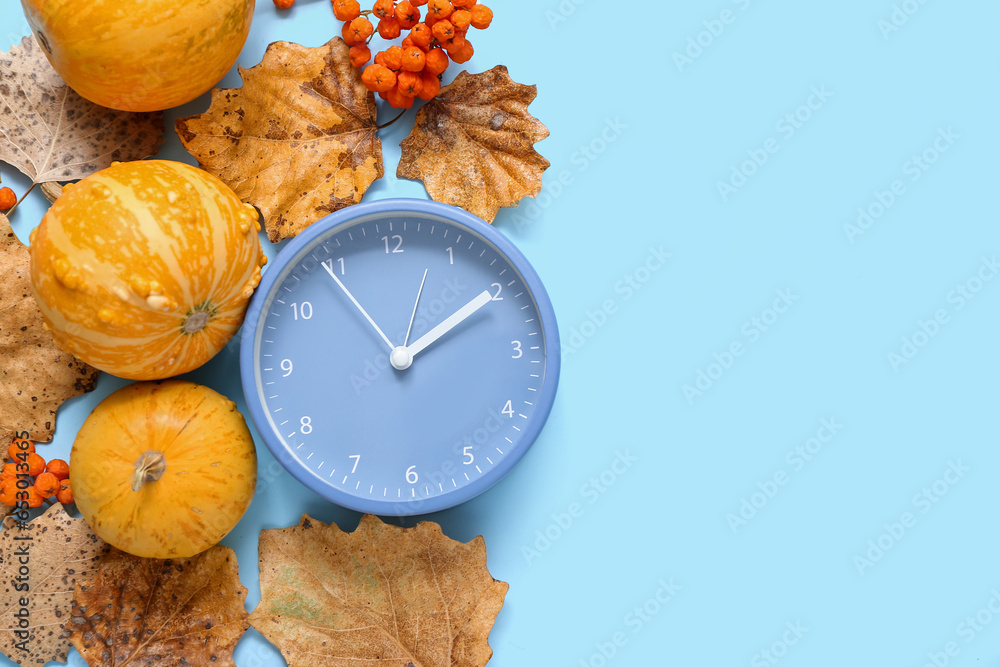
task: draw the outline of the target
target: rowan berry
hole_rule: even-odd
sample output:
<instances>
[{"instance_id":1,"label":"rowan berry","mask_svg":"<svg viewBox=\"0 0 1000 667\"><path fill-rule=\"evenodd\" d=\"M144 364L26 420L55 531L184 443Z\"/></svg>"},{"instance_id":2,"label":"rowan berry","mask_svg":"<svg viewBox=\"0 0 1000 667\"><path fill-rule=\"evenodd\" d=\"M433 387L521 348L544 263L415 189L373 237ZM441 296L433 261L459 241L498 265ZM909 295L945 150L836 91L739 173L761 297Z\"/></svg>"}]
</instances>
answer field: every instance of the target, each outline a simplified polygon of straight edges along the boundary
<instances>
[{"instance_id":1,"label":"rowan berry","mask_svg":"<svg viewBox=\"0 0 1000 667\"><path fill-rule=\"evenodd\" d=\"M456 31L451 39L440 42L452 61L455 61L455 54L467 44L465 34Z\"/></svg>"},{"instance_id":2,"label":"rowan berry","mask_svg":"<svg viewBox=\"0 0 1000 667\"><path fill-rule=\"evenodd\" d=\"M403 71L398 74L397 79L397 87L402 94L412 97L416 97L420 93L422 85L422 80L419 73L411 71Z\"/></svg>"},{"instance_id":3,"label":"rowan berry","mask_svg":"<svg viewBox=\"0 0 1000 667\"><path fill-rule=\"evenodd\" d=\"M471 26L477 29L484 29L488 28L493 18L493 13L491 9L485 5L477 4L471 9L472 17Z\"/></svg>"},{"instance_id":4,"label":"rowan berry","mask_svg":"<svg viewBox=\"0 0 1000 667\"><path fill-rule=\"evenodd\" d=\"M432 29L423 23L418 23L410 30L409 37L414 45L425 49L429 47L433 38Z\"/></svg>"},{"instance_id":5,"label":"rowan berry","mask_svg":"<svg viewBox=\"0 0 1000 667\"><path fill-rule=\"evenodd\" d=\"M393 71L381 64L376 63L366 67L362 74L362 80L368 89L376 92L383 93L393 88L396 84L396 75Z\"/></svg>"},{"instance_id":6,"label":"rowan berry","mask_svg":"<svg viewBox=\"0 0 1000 667\"><path fill-rule=\"evenodd\" d=\"M33 486L29 486L25 489L18 490L19 501L25 501L29 508L36 508L44 504L44 499ZM26 494L26 498L21 494Z\"/></svg>"},{"instance_id":7,"label":"rowan berry","mask_svg":"<svg viewBox=\"0 0 1000 667\"><path fill-rule=\"evenodd\" d=\"M6 211L13 207L17 202L17 196L11 188L7 187L0 188L0 211Z\"/></svg>"},{"instance_id":8,"label":"rowan berry","mask_svg":"<svg viewBox=\"0 0 1000 667\"><path fill-rule=\"evenodd\" d=\"M74 498L72 490L71 483L69 479L61 480L59 489L56 494L56 498L59 503L63 505L67 505L74 502Z\"/></svg>"},{"instance_id":9,"label":"rowan berry","mask_svg":"<svg viewBox=\"0 0 1000 667\"><path fill-rule=\"evenodd\" d=\"M29 453L32 453L36 451L35 445L34 441L26 438L21 438L17 437L12 440L12 445L16 445L19 449L19 451L25 451Z\"/></svg>"},{"instance_id":10,"label":"rowan berry","mask_svg":"<svg viewBox=\"0 0 1000 667\"><path fill-rule=\"evenodd\" d=\"M35 451L34 444L30 441L15 439L13 443L8 448L8 455L11 460L18 460L19 455L27 456L26 455ZM26 447L21 444L19 444L25 442L30 444Z\"/></svg>"},{"instance_id":11,"label":"rowan berry","mask_svg":"<svg viewBox=\"0 0 1000 667\"><path fill-rule=\"evenodd\" d=\"M436 19L442 19L447 17L450 15L454 8L450 1L451 0L429 0L427 7L428 17L432 17Z\"/></svg>"},{"instance_id":12,"label":"rowan berry","mask_svg":"<svg viewBox=\"0 0 1000 667\"><path fill-rule=\"evenodd\" d=\"M382 38L388 40L392 40L398 38L401 33L401 27L399 22L394 16L386 18L380 20L377 27L377 31Z\"/></svg>"},{"instance_id":13,"label":"rowan berry","mask_svg":"<svg viewBox=\"0 0 1000 667\"><path fill-rule=\"evenodd\" d=\"M387 92L385 98L392 107L403 109L408 109L412 107L415 99L414 97L405 95L401 93L398 87L395 87Z\"/></svg>"},{"instance_id":14,"label":"rowan berry","mask_svg":"<svg viewBox=\"0 0 1000 667\"><path fill-rule=\"evenodd\" d=\"M409 0L404 0L396 5L395 16L400 25L403 29L409 29L416 25L420 20L421 16L419 10L415 8Z\"/></svg>"},{"instance_id":15,"label":"rowan berry","mask_svg":"<svg viewBox=\"0 0 1000 667\"><path fill-rule=\"evenodd\" d=\"M398 72L402 67L402 48L399 46L390 46L384 53L384 65L391 70Z\"/></svg>"},{"instance_id":16,"label":"rowan berry","mask_svg":"<svg viewBox=\"0 0 1000 667\"><path fill-rule=\"evenodd\" d=\"M449 59L445 51L439 48L436 48L429 51L425 56L425 65L424 72L436 76L442 74L447 68L449 64Z\"/></svg>"},{"instance_id":17,"label":"rowan berry","mask_svg":"<svg viewBox=\"0 0 1000 667\"><path fill-rule=\"evenodd\" d=\"M371 52L367 45L363 44L357 44L350 47L349 54L351 62L353 66L359 68L369 61L371 57Z\"/></svg>"},{"instance_id":18,"label":"rowan berry","mask_svg":"<svg viewBox=\"0 0 1000 667\"><path fill-rule=\"evenodd\" d=\"M418 96L425 101L429 101L438 95L441 88L441 83L438 76L430 74L425 71L422 76L422 84L421 91Z\"/></svg>"},{"instance_id":19,"label":"rowan berry","mask_svg":"<svg viewBox=\"0 0 1000 667\"><path fill-rule=\"evenodd\" d=\"M351 29L351 22L343 23L342 30L342 37L344 41L347 45L352 46L356 44L354 34Z\"/></svg>"},{"instance_id":20,"label":"rowan berry","mask_svg":"<svg viewBox=\"0 0 1000 667\"><path fill-rule=\"evenodd\" d=\"M415 46L411 38L408 34L402 41L400 45L402 49L406 49Z\"/></svg>"},{"instance_id":21,"label":"rowan berry","mask_svg":"<svg viewBox=\"0 0 1000 667\"><path fill-rule=\"evenodd\" d=\"M7 478L0 481L0 503L9 506L14 506L17 502L16 495L17 491L16 480Z\"/></svg>"},{"instance_id":22,"label":"rowan berry","mask_svg":"<svg viewBox=\"0 0 1000 667\"><path fill-rule=\"evenodd\" d=\"M46 463L43 457L36 453L32 453L27 456L26 460L28 467L27 474L34 477L45 471Z\"/></svg>"},{"instance_id":23,"label":"rowan berry","mask_svg":"<svg viewBox=\"0 0 1000 667\"><path fill-rule=\"evenodd\" d=\"M447 51L452 61L458 64L463 64L472 58L474 51L472 44L468 40L462 39L461 44L454 49Z\"/></svg>"},{"instance_id":24,"label":"rowan berry","mask_svg":"<svg viewBox=\"0 0 1000 667\"><path fill-rule=\"evenodd\" d=\"M469 9L477 4L477 0L451 0L453 5L456 9L461 8Z\"/></svg>"},{"instance_id":25,"label":"rowan berry","mask_svg":"<svg viewBox=\"0 0 1000 667\"><path fill-rule=\"evenodd\" d=\"M60 485L60 481L56 476L51 473L45 472L41 472L35 480L34 487L38 494L44 498L48 498L56 495Z\"/></svg>"},{"instance_id":26,"label":"rowan berry","mask_svg":"<svg viewBox=\"0 0 1000 667\"><path fill-rule=\"evenodd\" d=\"M465 9L461 9L453 12L448 20L453 24L456 29L464 31L468 29L472 19L472 15L471 11Z\"/></svg>"},{"instance_id":27,"label":"rowan berry","mask_svg":"<svg viewBox=\"0 0 1000 667\"><path fill-rule=\"evenodd\" d=\"M411 4L416 7L423 6L427 4L428 0L410 0Z\"/></svg>"},{"instance_id":28,"label":"rowan berry","mask_svg":"<svg viewBox=\"0 0 1000 667\"><path fill-rule=\"evenodd\" d=\"M351 44L358 44L365 43L375 30L368 19L368 17L358 17L353 19L349 24L351 33L353 37Z\"/></svg>"},{"instance_id":29,"label":"rowan berry","mask_svg":"<svg viewBox=\"0 0 1000 667\"><path fill-rule=\"evenodd\" d=\"M332 0L334 14L337 19L343 21L351 21L360 16L360 6L358 0Z\"/></svg>"},{"instance_id":30,"label":"rowan berry","mask_svg":"<svg viewBox=\"0 0 1000 667\"><path fill-rule=\"evenodd\" d=\"M376 0L372 11L375 16L380 19L387 18L394 15L394 5L393 0Z\"/></svg>"},{"instance_id":31,"label":"rowan berry","mask_svg":"<svg viewBox=\"0 0 1000 667\"><path fill-rule=\"evenodd\" d=\"M26 464L23 464L19 462L12 461L5 464L4 465L0 474L0 480L13 479L17 479L19 474L27 474ZM19 471L17 466L25 466Z\"/></svg>"},{"instance_id":32,"label":"rowan berry","mask_svg":"<svg viewBox=\"0 0 1000 667\"><path fill-rule=\"evenodd\" d=\"M450 20L445 19L436 22L432 29L432 34L438 41L443 43L453 38L455 34L455 29Z\"/></svg>"},{"instance_id":33,"label":"rowan berry","mask_svg":"<svg viewBox=\"0 0 1000 667\"><path fill-rule=\"evenodd\" d=\"M292 7L295 1L296 0L274 0L275 6L279 9L288 9Z\"/></svg>"},{"instance_id":34,"label":"rowan berry","mask_svg":"<svg viewBox=\"0 0 1000 667\"><path fill-rule=\"evenodd\" d=\"M69 478L70 468L68 463L61 459L53 459L48 462L45 471L55 475L56 478L60 480Z\"/></svg>"},{"instance_id":35,"label":"rowan berry","mask_svg":"<svg viewBox=\"0 0 1000 667\"><path fill-rule=\"evenodd\" d=\"M402 48L401 69L411 72L419 72L424 69L425 61L425 52L417 46L411 46L410 48Z\"/></svg>"}]
</instances>

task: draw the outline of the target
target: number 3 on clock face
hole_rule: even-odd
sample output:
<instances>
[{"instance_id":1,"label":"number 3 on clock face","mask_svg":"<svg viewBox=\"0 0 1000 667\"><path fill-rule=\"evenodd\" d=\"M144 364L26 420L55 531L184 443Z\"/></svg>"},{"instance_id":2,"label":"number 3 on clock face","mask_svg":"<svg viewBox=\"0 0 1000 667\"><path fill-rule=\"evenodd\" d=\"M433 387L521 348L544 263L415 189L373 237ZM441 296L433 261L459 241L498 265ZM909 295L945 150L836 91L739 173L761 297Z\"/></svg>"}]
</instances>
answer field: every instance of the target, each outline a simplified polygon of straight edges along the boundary
<instances>
[{"instance_id":1,"label":"number 3 on clock face","mask_svg":"<svg viewBox=\"0 0 1000 667\"><path fill-rule=\"evenodd\" d=\"M440 510L472 498L496 483L518 462L538 436L552 406L559 375L559 341L554 312L538 276L518 250L489 224L456 208L422 200L387 200L349 207L310 226L283 249L267 271L249 307L242 334L240 371L251 418L271 452L297 479L330 500L355 510L385 515L411 515Z\"/></svg>"}]
</instances>

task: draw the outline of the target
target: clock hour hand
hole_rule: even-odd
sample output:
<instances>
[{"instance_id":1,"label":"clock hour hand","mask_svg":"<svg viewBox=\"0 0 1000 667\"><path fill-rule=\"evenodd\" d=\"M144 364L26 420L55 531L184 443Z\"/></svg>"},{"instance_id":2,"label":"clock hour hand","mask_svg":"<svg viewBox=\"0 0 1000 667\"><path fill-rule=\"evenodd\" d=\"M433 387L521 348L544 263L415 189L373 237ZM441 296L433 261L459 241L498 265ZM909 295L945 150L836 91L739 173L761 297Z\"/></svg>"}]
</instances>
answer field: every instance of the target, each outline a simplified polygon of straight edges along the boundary
<instances>
[{"instance_id":1,"label":"clock hour hand","mask_svg":"<svg viewBox=\"0 0 1000 667\"><path fill-rule=\"evenodd\" d=\"M429 346L478 310L488 302L493 300L489 290L485 290L473 299L408 346L395 347L390 355L390 361L394 368L401 370L408 368L414 356Z\"/></svg>"},{"instance_id":2,"label":"clock hour hand","mask_svg":"<svg viewBox=\"0 0 1000 667\"><path fill-rule=\"evenodd\" d=\"M336 275L332 267L332 261L328 266L325 262L321 264L324 268L366 319L391 349L394 347L388 338L342 282Z\"/></svg>"}]
</instances>

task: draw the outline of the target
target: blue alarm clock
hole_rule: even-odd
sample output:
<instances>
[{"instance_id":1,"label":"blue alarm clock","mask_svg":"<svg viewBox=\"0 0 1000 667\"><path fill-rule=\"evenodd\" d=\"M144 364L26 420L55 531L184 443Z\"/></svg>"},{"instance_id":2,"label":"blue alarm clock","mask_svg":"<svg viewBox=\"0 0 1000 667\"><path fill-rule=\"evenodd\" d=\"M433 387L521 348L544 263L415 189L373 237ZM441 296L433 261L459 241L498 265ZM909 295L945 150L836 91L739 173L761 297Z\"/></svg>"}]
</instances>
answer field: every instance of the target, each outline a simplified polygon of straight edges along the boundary
<instances>
[{"instance_id":1,"label":"blue alarm clock","mask_svg":"<svg viewBox=\"0 0 1000 667\"><path fill-rule=\"evenodd\" d=\"M344 208L311 225L285 246L266 271L249 305L241 336L240 369L250 417L271 453L298 480L330 501L362 512L398 516L438 511L471 499L496 483L521 459L538 436L553 405L560 369L559 337L553 308L538 276L521 253L495 228L461 209L425 200L389 199Z\"/></svg>"}]
</instances>

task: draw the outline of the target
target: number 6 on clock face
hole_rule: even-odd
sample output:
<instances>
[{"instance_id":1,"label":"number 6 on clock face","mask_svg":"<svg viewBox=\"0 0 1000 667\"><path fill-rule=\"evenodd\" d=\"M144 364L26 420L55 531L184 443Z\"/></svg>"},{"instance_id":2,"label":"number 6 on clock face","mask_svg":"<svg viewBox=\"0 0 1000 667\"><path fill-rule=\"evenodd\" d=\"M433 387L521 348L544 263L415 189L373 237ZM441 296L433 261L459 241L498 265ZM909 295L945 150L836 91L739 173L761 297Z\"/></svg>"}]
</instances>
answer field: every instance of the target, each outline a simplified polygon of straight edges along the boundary
<instances>
[{"instance_id":1,"label":"number 6 on clock face","mask_svg":"<svg viewBox=\"0 0 1000 667\"><path fill-rule=\"evenodd\" d=\"M384 515L412 515L440 510L472 498L496 483L520 460L538 436L552 406L559 376L559 341L554 312L538 276L520 252L493 227L457 208L419 200L385 200L349 207L313 224L287 245L267 270L248 310L241 339L241 373L251 418L271 452L296 478L321 495L348 508Z\"/></svg>"}]
</instances>

